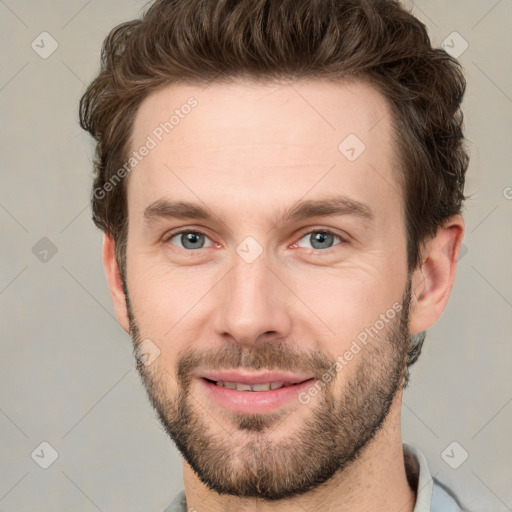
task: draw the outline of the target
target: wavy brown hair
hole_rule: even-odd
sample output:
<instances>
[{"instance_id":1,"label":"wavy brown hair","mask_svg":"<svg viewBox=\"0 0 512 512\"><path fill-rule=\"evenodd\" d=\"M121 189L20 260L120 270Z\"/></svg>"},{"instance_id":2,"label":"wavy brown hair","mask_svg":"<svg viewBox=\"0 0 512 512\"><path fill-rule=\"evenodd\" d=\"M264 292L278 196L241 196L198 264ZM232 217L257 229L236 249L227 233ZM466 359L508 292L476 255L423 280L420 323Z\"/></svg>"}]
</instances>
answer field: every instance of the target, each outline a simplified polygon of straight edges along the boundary
<instances>
[{"instance_id":1,"label":"wavy brown hair","mask_svg":"<svg viewBox=\"0 0 512 512\"><path fill-rule=\"evenodd\" d=\"M157 0L149 4L140 18L120 24L110 32L103 43L100 72L87 89L80 101L80 125L96 139L93 190L103 190L102 195L92 194L91 203L94 223L114 238L118 265L124 284L127 230L126 179L113 187L104 187L128 159L134 118L143 99L153 92L174 83L204 84L247 78L257 81L316 79L361 79L373 84L386 98L392 114L406 221L408 267L411 272L419 263L422 243L432 236L445 220L461 211L465 176L469 160L464 144L461 104L466 84L459 62L441 49L432 47L425 26L396 0ZM421 351L424 335L415 341L409 354L409 364L413 364Z\"/></svg>"}]
</instances>

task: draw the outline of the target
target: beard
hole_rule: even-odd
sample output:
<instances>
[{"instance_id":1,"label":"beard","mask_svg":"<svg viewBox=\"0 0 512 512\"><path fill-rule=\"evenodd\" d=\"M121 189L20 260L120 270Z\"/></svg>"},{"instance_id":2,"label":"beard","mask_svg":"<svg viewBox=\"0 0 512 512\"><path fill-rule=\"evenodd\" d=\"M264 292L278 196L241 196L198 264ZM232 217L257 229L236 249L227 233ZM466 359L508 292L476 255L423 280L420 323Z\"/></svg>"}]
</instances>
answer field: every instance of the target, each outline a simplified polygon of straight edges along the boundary
<instances>
[{"instance_id":1,"label":"beard","mask_svg":"<svg viewBox=\"0 0 512 512\"><path fill-rule=\"evenodd\" d=\"M377 338L365 345L350 364L356 364L354 373L341 384L338 377L325 384L308 404L295 407L289 412L281 410L271 414L241 414L210 407L202 397L192 393L193 373L200 369L268 369L314 374L319 381L329 369L334 369L337 362L320 351L297 352L287 343L272 341L254 345L249 349L235 343L226 343L222 349L208 350L187 349L177 360L175 376L168 369L158 366L158 359L147 367L137 356L137 349L143 341L125 288L131 335L137 360L137 368L149 399L167 433L174 442L182 456L198 477L208 488L221 494L272 501L290 498L312 490L344 471L358 458L382 428L396 395L408 382L407 356L410 342L409 319L411 284L409 280L402 301L402 309L386 325ZM300 418L284 433L277 428L289 415L300 413ZM171 393L168 384L172 379L176 380L177 392Z\"/></svg>"}]
</instances>

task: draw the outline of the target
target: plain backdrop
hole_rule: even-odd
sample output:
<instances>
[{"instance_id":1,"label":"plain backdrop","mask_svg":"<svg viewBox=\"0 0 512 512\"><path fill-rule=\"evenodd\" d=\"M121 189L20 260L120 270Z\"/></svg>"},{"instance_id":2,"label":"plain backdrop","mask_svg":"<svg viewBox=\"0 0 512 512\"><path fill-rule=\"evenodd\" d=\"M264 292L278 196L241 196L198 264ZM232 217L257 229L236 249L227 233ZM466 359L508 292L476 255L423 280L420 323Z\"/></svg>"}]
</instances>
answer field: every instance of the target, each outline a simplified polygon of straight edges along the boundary
<instances>
[{"instance_id":1,"label":"plain backdrop","mask_svg":"<svg viewBox=\"0 0 512 512\"><path fill-rule=\"evenodd\" d=\"M99 68L101 42L113 26L138 16L145 2L84 0L48 1L0 0L0 106L1 112L0 263L1 352L0 367L0 511L161 511L183 487L180 456L154 415L135 368L130 339L116 322L101 262L101 234L92 223L88 201L92 179L92 142L77 124L78 100ZM466 190L469 196L465 212L467 233L451 300L439 323L430 331L403 401L403 439L420 448L426 456L432 473L452 487L474 512L512 510L512 340L512 235L512 143L511 0L424 0L407 4L428 27L434 46L447 45L459 54L469 83L464 104L466 133L471 157ZM447 463L446 452L459 460L468 457L456 470ZM57 457L46 470L41 467L43 457L48 462ZM44 59L42 55L57 44L56 50Z\"/></svg>"}]
</instances>

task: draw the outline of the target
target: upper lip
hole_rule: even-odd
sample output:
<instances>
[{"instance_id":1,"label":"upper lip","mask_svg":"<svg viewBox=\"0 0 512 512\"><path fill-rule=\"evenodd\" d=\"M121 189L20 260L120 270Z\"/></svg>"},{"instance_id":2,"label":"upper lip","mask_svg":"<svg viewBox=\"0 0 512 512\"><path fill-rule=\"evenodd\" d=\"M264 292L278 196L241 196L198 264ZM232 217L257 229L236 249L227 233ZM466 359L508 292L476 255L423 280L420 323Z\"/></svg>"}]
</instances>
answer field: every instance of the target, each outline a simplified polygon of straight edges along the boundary
<instances>
[{"instance_id":1,"label":"upper lip","mask_svg":"<svg viewBox=\"0 0 512 512\"><path fill-rule=\"evenodd\" d=\"M311 375L300 375L283 372L273 372L255 373L241 372L237 370L226 370L222 371L207 371L198 376L217 382L232 382L253 385L251 384L257 384L279 382L294 384L302 382L313 378Z\"/></svg>"}]
</instances>

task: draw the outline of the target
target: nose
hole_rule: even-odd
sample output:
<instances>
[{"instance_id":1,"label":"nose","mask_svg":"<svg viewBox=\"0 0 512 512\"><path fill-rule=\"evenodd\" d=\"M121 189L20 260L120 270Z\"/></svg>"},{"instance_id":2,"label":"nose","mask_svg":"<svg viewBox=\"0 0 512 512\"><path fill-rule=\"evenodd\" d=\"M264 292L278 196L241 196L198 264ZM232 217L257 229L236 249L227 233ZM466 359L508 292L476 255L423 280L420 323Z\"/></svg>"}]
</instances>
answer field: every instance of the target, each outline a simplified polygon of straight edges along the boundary
<instances>
[{"instance_id":1,"label":"nose","mask_svg":"<svg viewBox=\"0 0 512 512\"><path fill-rule=\"evenodd\" d=\"M264 251L256 260L249 263L235 253L231 270L222 281L222 286L217 290L218 304L214 318L214 326L216 334L224 338L229 338L241 345L250 346L266 337L278 338L282 339L288 337L291 329L291 319L290 308L292 303L289 290L277 276L276 269L269 269L268 262Z\"/></svg>"}]
</instances>

